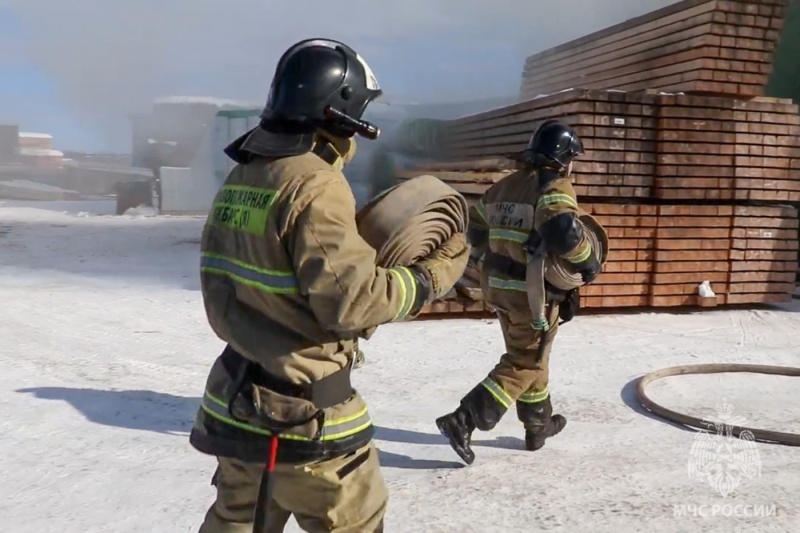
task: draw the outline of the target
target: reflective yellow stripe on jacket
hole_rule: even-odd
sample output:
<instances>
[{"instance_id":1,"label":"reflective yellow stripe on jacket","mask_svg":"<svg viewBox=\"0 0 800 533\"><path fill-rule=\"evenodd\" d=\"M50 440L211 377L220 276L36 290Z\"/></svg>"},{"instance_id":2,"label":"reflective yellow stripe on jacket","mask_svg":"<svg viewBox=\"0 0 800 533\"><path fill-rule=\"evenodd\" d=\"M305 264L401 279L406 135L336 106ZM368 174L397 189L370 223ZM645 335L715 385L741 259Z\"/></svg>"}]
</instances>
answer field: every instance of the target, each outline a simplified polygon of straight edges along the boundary
<instances>
[{"instance_id":1,"label":"reflective yellow stripe on jacket","mask_svg":"<svg viewBox=\"0 0 800 533\"><path fill-rule=\"evenodd\" d=\"M557 192L553 192L542 195L537 201L536 208L538 210L544 208L551 207L560 204L565 205L576 210L578 209L578 205L575 199L568 194Z\"/></svg>"},{"instance_id":2,"label":"reflective yellow stripe on jacket","mask_svg":"<svg viewBox=\"0 0 800 533\"><path fill-rule=\"evenodd\" d=\"M584 262L590 258L592 252L592 248L590 242L584 238L583 242L575 248L573 252L563 257L571 263L575 264L579 264Z\"/></svg>"},{"instance_id":3,"label":"reflective yellow stripe on jacket","mask_svg":"<svg viewBox=\"0 0 800 533\"><path fill-rule=\"evenodd\" d=\"M528 240L530 233L522 231L499 228L492 228L489 232L489 238L492 240L503 240L523 244Z\"/></svg>"},{"instance_id":4,"label":"reflective yellow stripe on jacket","mask_svg":"<svg viewBox=\"0 0 800 533\"><path fill-rule=\"evenodd\" d=\"M236 259L209 252L201 254L201 272L215 274L227 277L236 282L270 293L296 293L298 289L297 282L293 272L265 269L258 267Z\"/></svg>"},{"instance_id":5,"label":"reflective yellow stripe on jacket","mask_svg":"<svg viewBox=\"0 0 800 533\"><path fill-rule=\"evenodd\" d=\"M331 441L341 439L356 434L369 428L372 422L366 406L362 410L352 415L335 419L325 420L319 441ZM222 422L248 432L266 436L272 436L271 432L267 429L236 420L231 417L226 402L205 390L201 406L201 409L210 416ZM279 438L290 440L305 441L312 441L308 437L286 433L280 433Z\"/></svg>"},{"instance_id":6,"label":"reflective yellow stripe on jacket","mask_svg":"<svg viewBox=\"0 0 800 533\"><path fill-rule=\"evenodd\" d=\"M417 298L417 285L414 277L411 271L406 267L393 267L388 270L398 280L401 289L402 299L400 306L393 320L398 321L404 320L412 309Z\"/></svg>"}]
</instances>

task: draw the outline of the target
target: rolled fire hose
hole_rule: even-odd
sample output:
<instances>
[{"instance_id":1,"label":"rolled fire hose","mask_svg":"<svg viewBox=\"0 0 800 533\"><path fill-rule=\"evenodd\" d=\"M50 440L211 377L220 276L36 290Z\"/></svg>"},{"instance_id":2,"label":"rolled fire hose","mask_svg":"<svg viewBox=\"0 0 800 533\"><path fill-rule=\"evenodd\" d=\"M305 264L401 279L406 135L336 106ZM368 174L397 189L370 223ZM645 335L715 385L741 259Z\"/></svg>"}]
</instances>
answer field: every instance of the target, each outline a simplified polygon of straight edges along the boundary
<instances>
[{"instance_id":1,"label":"rolled fire hose","mask_svg":"<svg viewBox=\"0 0 800 533\"><path fill-rule=\"evenodd\" d=\"M534 255L527 267L526 278L526 286L529 305L534 317L534 323L549 323L549 314L546 309L546 297L545 280L559 290L568 291L581 287L583 282L581 277L570 263L564 259L547 254L543 246ZM609 248L609 241L605 229L590 215L583 213L579 216L584 228L584 232L593 250L602 265L606 264Z\"/></svg>"},{"instance_id":2,"label":"rolled fire hose","mask_svg":"<svg viewBox=\"0 0 800 533\"><path fill-rule=\"evenodd\" d=\"M800 368L765 365L723 363L721 364L707 364L676 366L662 369L643 376L637 381L636 394L638 402L647 410L665 419L697 429L708 430L722 427L723 424L708 420L704 420L677 412L664 407L651 400L646 392L647 386L657 380L672 376L681 375L727 373L753 373L794 377L800 377ZM751 433L755 441L793 446L800 446L800 434L766 430L741 426L729 427L731 434L737 438L744 433Z\"/></svg>"},{"instance_id":3,"label":"rolled fire hose","mask_svg":"<svg viewBox=\"0 0 800 533\"><path fill-rule=\"evenodd\" d=\"M407 181L385 191L373 199L357 213L356 220L360 234L377 252L377 265L386 268L398 266L409 266L426 257L454 234L466 232L468 221L468 208L465 198L454 189L434 176L424 175Z\"/></svg>"},{"instance_id":4,"label":"rolled fire hose","mask_svg":"<svg viewBox=\"0 0 800 533\"><path fill-rule=\"evenodd\" d=\"M361 237L377 251L376 265L383 267L409 266L426 257L455 233L466 233L468 222L468 209L466 201L462 195L434 176L425 175L412 179L385 191L373 199L357 213L356 221ZM262 530L266 521L264 502L269 500L271 485L268 481L269 469L262 476L253 532ZM277 449L277 439L273 439L269 468L274 467L274 454ZM369 338L376 328L372 328L362 333L363 338Z\"/></svg>"}]
</instances>

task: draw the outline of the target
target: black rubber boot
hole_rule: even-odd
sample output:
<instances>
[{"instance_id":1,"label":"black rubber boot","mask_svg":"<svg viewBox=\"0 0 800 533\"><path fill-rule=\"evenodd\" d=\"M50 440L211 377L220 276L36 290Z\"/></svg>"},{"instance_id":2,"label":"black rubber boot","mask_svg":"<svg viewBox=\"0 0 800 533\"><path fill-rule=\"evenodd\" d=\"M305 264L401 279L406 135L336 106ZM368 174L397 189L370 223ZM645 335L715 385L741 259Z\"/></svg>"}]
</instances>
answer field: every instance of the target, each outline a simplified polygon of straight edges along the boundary
<instances>
[{"instance_id":1,"label":"black rubber boot","mask_svg":"<svg viewBox=\"0 0 800 533\"><path fill-rule=\"evenodd\" d=\"M547 438L554 436L561 432L566 425L567 421L565 417L561 415L553 415L553 410L549 395L546 400L535 403L525 403L519 402L517 407L520 420L523 422L526 431L525 440L525 446L528 451L535 451L541 449L544 445Z\"/></svg>"},{"instance_id":2,"label":"black rubber boot","mask_svg":"<svg viewBox=\"0 0 800 533\"><path fill-rule=\"evenodd\" d=\"M455 412L442 416L435 421L442 435L448 439L451 446L463 461L468 465L473 463L475 456L470 446L471 437L472 433L475 429L475 425L469 412L461 406Z\"/></svg>"}]
</instances>

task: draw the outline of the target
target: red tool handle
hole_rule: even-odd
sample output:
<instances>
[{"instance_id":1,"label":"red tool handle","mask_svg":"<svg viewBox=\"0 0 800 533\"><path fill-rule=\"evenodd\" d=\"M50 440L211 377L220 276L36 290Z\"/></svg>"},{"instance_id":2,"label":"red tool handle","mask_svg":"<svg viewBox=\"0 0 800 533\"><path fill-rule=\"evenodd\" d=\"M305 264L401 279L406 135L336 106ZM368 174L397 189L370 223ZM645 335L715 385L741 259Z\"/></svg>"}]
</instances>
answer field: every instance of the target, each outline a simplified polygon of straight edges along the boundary
<instances>
[{"instance_id":1,"label":"red tool handle","mask_svg":"<svg viewBox=\"0 0 800 533\"><path fill-rule=\"evenodd\" d=\"M270 481L271 474L274 470L276 465L278 445L279 440L277 435L273 435L270 440L269 455L268 460L264 468L259 486L253 523L253 533L261 533L266 529L268 504L272 497L272 484Z\"/></svg>"},{"instance_id":2,"label":"red tool handle","mask_svg":"<svg viewBox=\"0 0 800 533\"><path fill-rule=\"evenodd\" d=\"M269 459L266 470L270 472L274 471L276 463L277 457L278 444L279 438L276 436L272 436L270 442Z\"/></svg>"}]
</instances>

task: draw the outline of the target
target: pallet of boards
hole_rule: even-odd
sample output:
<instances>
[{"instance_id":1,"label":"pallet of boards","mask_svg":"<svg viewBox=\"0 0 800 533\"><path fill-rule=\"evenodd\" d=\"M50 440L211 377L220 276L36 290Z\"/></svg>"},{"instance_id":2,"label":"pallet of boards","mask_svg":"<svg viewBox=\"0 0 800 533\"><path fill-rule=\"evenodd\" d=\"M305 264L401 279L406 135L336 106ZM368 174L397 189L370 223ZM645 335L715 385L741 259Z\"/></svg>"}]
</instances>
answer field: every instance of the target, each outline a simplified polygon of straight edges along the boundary
<instances>
[{"instance_id":1,"label":"pallet of boards","mask_svg":"<svg viewBox=\"0 0 800 533\"><path fill-rule=\"evenodd\" d=\"M466 269L462 278L450 292L443 298L435 301L422 309L420 313L421 316L432 317L446 315L483 315L495 312L482 301L482 295L480 287L480 273L473 265L469 265Z\"/></svg>"},{"instance_id":2,"label":"pallet of boards","mask_svg":"<svg viewBox=\"0 0 800 533\"><path fill-rule=\"evenodd\" d=\"M743 96L762 96L772 69L772 56L779 40L787 7L787 0L686 0L533 55L527 58L523 70L520 96L525 99L574 87L629 90L654 89L677 92L709 93Z\"/></svg>"},{"instance_id":3,"label":"pallet of boards","mask_svg":"<svg viewBox=\"0 0 800 533\"><path fill-rule=\"evenodd\" d=\"M796 209L785 207L585 204L584 208L595 216L610 234L610 251L607 264L595 283L581 289L582 301L585 307L657 307L706 306L784 302L791 299L797 267L798 237L798 217ZM699 287L705 281L716 296L703 297Z\"/></svg>"},{"instance_id":4,"label":"pallet of boards","mask_svg":"<svg viewBox=\"0 0 800 533\"><path fill-rule=\"evenodd\" d=\"M603 271L595 283L580 289L582 306L588 309L633 307L711 307L728 305L777 303L789 301L795 291L795 278L798 268L798 211L789 207L740 206L583 204L583 208L604 225L610 237L610 253ZM460 293L435 302L421 311L423 316L436 316L492 313L492 309L480 300L480 295ZM473 291L479 291L478 274L470 267L461 282L467 281ZM705 281L715 296L703 296L699 288Z\"/></svg>"},{"instance_id":5,"label":"pallet of boards","mask_svg":"<svg viewBox=\"0 0 800 533\"><path fill-rule=\"evenodd\" d=\"M493 159L474 160L428 163L422 167L415 167L396 169L393 177L396 182L406 181L424 175L433 175L446 183L466 198L468 202L477 201L484 192L492 185L514 172L517 163L506 158L497 158Z\"/></svg>"},{"instance_id":6,"label":"pallet of boards","mask_svg":"<svg viewBox=\"0 0 800 533\"><path fill-rule=\"evenodd\" d=\"M593 284L580 289L582 307L590 308L646 307L651 305L650 294L657 215L655 206L600 204L583 204L581 208L594 216L600 224L604 226L609 236L609 254L602 273Z\"/></svg>"},{"instance_id":7,"label":"pallet of boards","mask_svg":"<svg viewBox=\"0 0 800 533\"><path fill-rule=\"evenodd\" d=\"M797 105L784 100L765 98L747 100L683 95L657 95L656 158L656 175L654 183L654 197L663 200L685 199L790 202L800 201L800 119Z\"/></svg>"},{"instance_id":8,"label":"pallet of boards","mask_svg":"<svg viewBox=\"0 0 800 533\"><path fill-rule=\"evenodd\" d=\"M595 216L606 229L610 238L610 253L603 271L595 283L580 289L583 308L651 307L656 308L778 303L790 300L795 290L795 278L798 267L798 212L791 207L584 204L584 209ZM460 295L434 302L420 313L427 316L451 314L483 314L493 312L479 297ZM475 272L467 272L464 278L477 291ZM699 287L706 281L714 297L702 296Z\"/></svg>"},{"instance_id":9,"label":"pallet of boards","mask_svg":"<svg viewBox=\"0 0 800 533\"><path fill-rule=\"evenodd\" d=\"M636 93L575 89L452 120L448 124L445 139L445 157L460 164L460 172L449 171L449 178L467 183L481 173L469 168L468 160L490 160L521 152L538 124L547 119L556 118L574 127L584 143L587 152L574 164L573 181L577 195L586 198L629 198L675 200L749 200L783 202L800 202L800 118L797 105L786 99L756 98L745 100L700 96L665 94L644 91ZM436 169L430 167L422 170L436 175Z\"/></svg>"},{"instance_id":10,"label":"pallet of boards","mask_svg":"<svg viewBox=\"0 0 800 533\"><path fill-rule=\"evenodd\" d=\"M655 168L655 95L576 89L495 109L449 121L444 142L446 157L454 161L479 160L504 157L523 150L538 124L547 119L556 118L574 127L583 141L587 151L575 165L573 179L579 194L601 197L650 197ZM462 168L467 169L469 165L462 163Z\"/></svg>"},{"instance_id":11,"label":"pallet of boards","mask_svg":"<svg viewBox=\"0 0 800 533\"><path fill-rule=\"evenodd\" d=\"M465 315L495 313L484 302L472 300L464 296L449 300L437 300L422 309L419 316L430 317L440 315Z\"/></svg>"}]
</instances>

